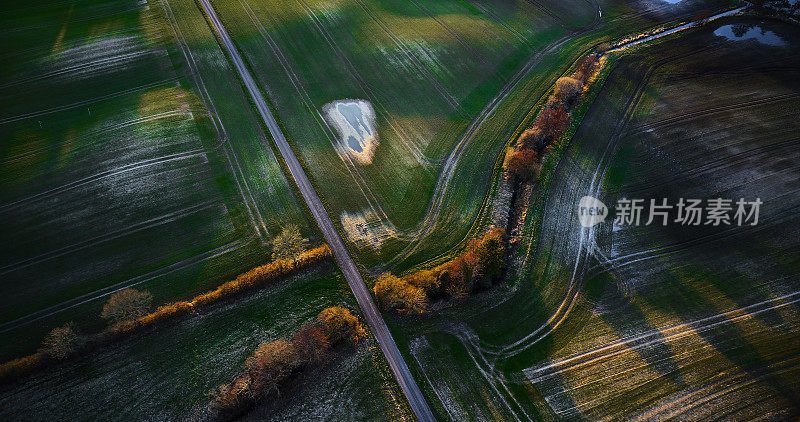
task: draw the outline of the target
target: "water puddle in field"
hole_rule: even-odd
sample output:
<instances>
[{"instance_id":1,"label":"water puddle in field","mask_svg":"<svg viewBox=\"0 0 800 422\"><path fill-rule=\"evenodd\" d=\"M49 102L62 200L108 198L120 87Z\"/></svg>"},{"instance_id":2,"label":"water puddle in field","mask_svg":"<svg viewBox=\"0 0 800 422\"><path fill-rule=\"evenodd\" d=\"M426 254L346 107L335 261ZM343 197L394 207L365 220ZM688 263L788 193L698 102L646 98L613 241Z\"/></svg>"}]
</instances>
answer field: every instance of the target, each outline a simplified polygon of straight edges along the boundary
<instances>
[{"instance_id":1,"label":"water puddle in field","mask_svg":"<svg viewBox=\"0 0 800 422\"><path fill-rule=\"evenodd\" d=\"M343 159L350 158L361 164L370 164L378 143L378 136L376 126L375 112L370 102L365 100L352 100L348 99L331 102L323 106L324 116L326 120L336 131L340 135L335 147Z\"/></svg>"},{"instance_id":2,"label":"water puddle in field","mask_svg":"<svg viewBox=\"0 0 800 422\"><path fill-rule=\"evenodd\" d=\"M674 28L638 38L633 39L623 42L607 52L614 52L622 50L635 45L643 43L688 29L699 25L701 21L694 21L676 27ZM717 14L707 18L703 22L708 22L723 17L735 14L745 9L743 5L742 7Z\"/></svg>"},{"instance_id":3,"label":"water puddle in field","mask_svg":"<svg viewBox=\"0 0 800 422\"><path fill-rule=\"evenodd\" d=\"M714 32L715 35L724 37L730 40L736 41L755 40L760 43L766 45L782 47L787 45L786 41L774 32L757 25L742 25L730 24L722 26Z\"/></svg>"}]
</instances>

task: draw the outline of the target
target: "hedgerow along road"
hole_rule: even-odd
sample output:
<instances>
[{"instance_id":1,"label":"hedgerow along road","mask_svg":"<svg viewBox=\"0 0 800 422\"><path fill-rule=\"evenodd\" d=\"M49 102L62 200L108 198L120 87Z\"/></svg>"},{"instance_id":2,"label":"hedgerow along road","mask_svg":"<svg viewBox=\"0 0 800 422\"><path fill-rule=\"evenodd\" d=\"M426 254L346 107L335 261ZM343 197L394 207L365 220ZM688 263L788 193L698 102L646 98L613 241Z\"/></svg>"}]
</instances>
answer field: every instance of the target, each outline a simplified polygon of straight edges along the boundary
<instances>
[{"instance_id":1,"label":"hedgerow along road","mask_svg":"<svg viewBox=\"0 0 800 422\"><path fill-rule=\"evenodd\" d=\"M424 422L435 420L432 412L414 379L382 317L377 308L360 274L354 261L334 226L318 195L298 161L260 91L233 42L208 0L199 0L210 24L215 31L235 66L249 94L275 142L291 174L322 233L332 250L334 256L345 277L370 328L389 364L417 419Z\"/></svg>"}]
</instances>

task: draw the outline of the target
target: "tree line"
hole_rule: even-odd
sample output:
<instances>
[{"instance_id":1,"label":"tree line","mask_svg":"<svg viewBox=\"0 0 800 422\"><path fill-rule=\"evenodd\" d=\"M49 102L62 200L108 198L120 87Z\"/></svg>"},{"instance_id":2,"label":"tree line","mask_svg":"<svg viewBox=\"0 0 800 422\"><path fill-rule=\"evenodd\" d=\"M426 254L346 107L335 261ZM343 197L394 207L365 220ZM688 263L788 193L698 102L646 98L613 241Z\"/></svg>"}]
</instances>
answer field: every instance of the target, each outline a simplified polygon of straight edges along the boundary
<instances>
[{"instance_id":1,"label":"tree line","mask_svg":"<svg viewBox=\"0 0 800 422\"><path fill-rule=\"evenodd\" d=\"M342 344L356 344L367 335L366 329L360 320L346 308L335 306L322 310L314 321L304 324L289 337L263 342L245 361L245 369L229 383L221 385L209 394L212 398L207 408L209 419L216 420L230 420L240 415L253 405L267 397L272 393L279 393L282 386L296 373L321 366L330 359L335 347Z\"/></svg>"},{"instance_id":2,"label":"tree line","mask_svg":"<svg viewBox=\"0 0 800 422\"><path fill-rule=\"evenodd\" d=\"M102 309L100 316L108 322L108 327L99 333L93 334L83 334L78 331L75 324L71 322L50 331L44 339L40 348L36 353L10 361L0 365L0 383L15 379L45 365L58 362L93 348L113 341L144 328L170 318L192 314L196 308L208 305L241 294L277 281L301 269L319 262L331 256L331 249L325 244L306 251L307 239L302 238L296 226L287 226L273 241L272 261L241 274L234 279L226 282L212 290L188 300L169 303L152 310L153 296L149 291L126 288L111 294Z\"/></svg>"},{"instance_id":3,"label":"tree line","mask_svg":"<svg viewBox=\"0 0 800 422\"><path fill-rule=\"evenodd\" d=\"M548 154L569 127L571 112L581 95L588 87L589 83L599 66L599 54L595 53L587 56L583 59L576 70L569 76L562 77L557 80L553 92L547 100L532 126L521 133L513 147L508 150L503 165L503 169L525 181L538 178L543 157Z\"/></svg>"},{"instance_id":4,"label":"tree line","mask_svg":"<svg viewBox=\"0 0 800 422\"><path fill-rule=\"evenodd\" d=\"M505 247L505 231L501 228L492 228L480 237L470 240L465 251L451 260L432 269L415 272L402 278L388 273L381 275L375 282L373 289L378 304L384 309L407 313L424 313L428 308L430 301L448 298L461 298L471 293L483 290L491 286L500 276L504 265Z\"/></svg>"}]
</instances>

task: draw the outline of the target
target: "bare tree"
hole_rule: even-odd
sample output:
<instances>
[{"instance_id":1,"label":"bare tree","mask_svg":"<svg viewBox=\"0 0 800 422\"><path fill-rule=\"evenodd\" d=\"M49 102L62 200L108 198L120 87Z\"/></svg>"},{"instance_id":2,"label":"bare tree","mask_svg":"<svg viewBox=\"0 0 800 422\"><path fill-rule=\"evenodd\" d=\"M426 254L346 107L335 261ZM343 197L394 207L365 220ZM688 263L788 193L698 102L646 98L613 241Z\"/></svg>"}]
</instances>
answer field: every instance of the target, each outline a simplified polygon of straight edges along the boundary
<instances>
[{"instance_id":1,"label":"bare tree","mask_svg":"<svg viewBox=\"0 0 800 422\"><path fill-rule=\"evenodd\" d=\"M308 240L302 237L301 233L296 225L291 224L286 226L279 235L273 241L273 259L293 259L305 252L308 246Z\"/></svg>"},{"instance_id":2,"label":"bare tree","mask_svg":"<svg viewBox=\"0 0 800 422\"><path fill-rule=\"evenodd\" d=\"M71 322L60 327L53 329L44 340L42 346L43 351L55 359L62 359L74 351L79 347L81 340L74 327L74 323Z\"/></svg>"},{"instance_id":3,"label":"bare tree","mask_svg":"<svg viewBox=\"0 0 800 422\"><path fill-rule=\"evenodd\" d=\"M151 307L152 299L152 294L147 291L141 291L131 288L127 288L111 295L108 301L104 304L101 317L108 320L113 324L118 324L138 319L147 314Z\"/></svg>"}]
</instances>

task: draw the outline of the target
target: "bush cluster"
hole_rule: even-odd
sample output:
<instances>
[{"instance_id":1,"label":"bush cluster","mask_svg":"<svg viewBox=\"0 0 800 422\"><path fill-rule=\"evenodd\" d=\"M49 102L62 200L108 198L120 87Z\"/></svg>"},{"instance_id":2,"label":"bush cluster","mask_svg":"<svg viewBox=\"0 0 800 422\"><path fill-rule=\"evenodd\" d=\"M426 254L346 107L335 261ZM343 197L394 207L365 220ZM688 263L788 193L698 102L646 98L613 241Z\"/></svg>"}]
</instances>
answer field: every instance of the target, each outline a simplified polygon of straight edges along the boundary
<instances>
[{"instance_id":1,"label":"bush cluster","mask_svg":"<svg viewBox=\"0 0 800 422\"><path fill-rule=\"evenodd\" d=\"M366 330L360 320L347 309L339 306L327 308L320 313L315 321L305 324L287 339L278 339L262 343L245 362L245 370L230 383L221 385L211 393L213 397L208 409L219 419L232 419L261 398L271 392L279 389L282 383L286 382L291 375L302 369L307 369L320 364L329 356L334 346L343 342L356 343L366 336Z\"/></svg>"},{"instance_id":2,"label":"bush cluster","mask_svg":"<svg viewBox=\"0 0 800 422\"><path fill-rule=\"evenodd\" d=\"M453 259L430 270L419 271L401 278L388 273L384 274L377 279L373 288L378 303L384 309L407 313L424 313L428 308L430 301L448 297L459 298L488 287L498 278L503 269L505 248L505 231L500 228L492 228L482 236L471 240L463 253Z\"/></svg>"},{"instance_id":3,"label":"bush cluster","mask_svg":"<svg viewBox=\"0 0 800 422\"><path fill-rule=\"evenodd\" d=\"M114 293L104 305L100 316L110 321L109 329L97 334L86 336L79 335L71 323L52 330L44 340L41 349L35 354L13 360L0 365L0 382L13 379L43 366L48 363L60 361L91 346L101 345L161 321L177 316L190 314L195 307L206 305L280 279L299 269L331 256L330 247L323 245L301 253L296 258L276 260L248 271L210 291L200 295L191 300L168 303L149 313L153 296L149 292L128 288Z\"/></svg>"},{"instance_id":4,"label":"bush cluster","mask_svg":"<svg viewBox=\"0 0 800 422\"><path fill-rule=\"evenodd\" d=\"M513 148L508 151L503 164L505 170L523 180L537 179L541 168L541 159L561 137L569 126L570 112L597 69L600 57L596 54L591 54L585 57L572 75L559 78L556 82L554 91L550 96L531 128L524 131L517 139Z\"/></svg>"}]
</instances>

